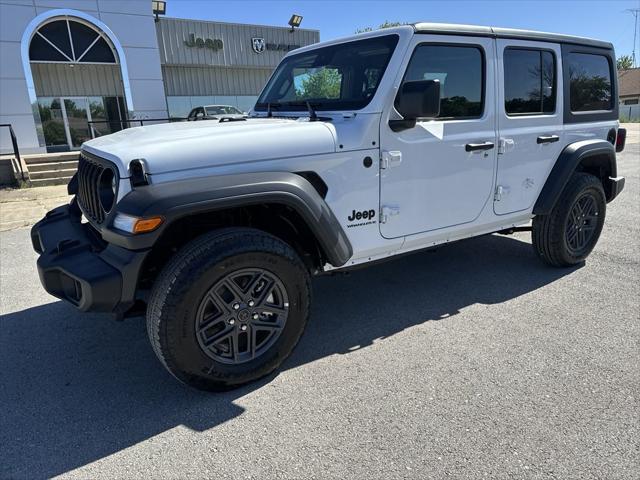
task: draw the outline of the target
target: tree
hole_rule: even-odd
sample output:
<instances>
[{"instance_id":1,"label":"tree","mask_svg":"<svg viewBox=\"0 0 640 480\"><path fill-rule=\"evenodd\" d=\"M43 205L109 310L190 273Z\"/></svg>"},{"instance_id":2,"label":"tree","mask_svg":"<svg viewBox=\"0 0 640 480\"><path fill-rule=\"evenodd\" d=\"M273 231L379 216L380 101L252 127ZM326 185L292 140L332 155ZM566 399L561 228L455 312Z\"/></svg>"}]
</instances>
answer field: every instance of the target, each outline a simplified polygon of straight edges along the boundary
<instances>
[{"instance_id":1,"label":"tree","mask_svg":"<svg viewBox=\"0 0 640 480\"><path fill-rule=\"evenodd\" d=\"M633 68L633 60L631 56L629 55L623 55L617 59L617 70L628 70L632 68Z\"/></svg>"},{"instance_id":2,"label":"tree","mask_svg":"<svg viewBox=\"0 0 640 480\"><path fill-rule=\"evenodd\" d=\"M391 22L387 20L383 24L379 25L377 29L391 28L393 27L405 25L408 23L404 22ZM358 29L355 32L356 34L361 33L373 31L375 29L372 27L366 27Z\"/></svg>"},{"instance_id":3,"label":"tree","mask_svg":"<svg viewBox=\"0 0 640 480\"><path fill-rule=\"evenodd\" d=\"M308 99L336 99L340 97L341 79L341 75L337 69L329 68L323 68L307 75L301 82L300 87L296 88L296 97L301 100Z\"/></svg>"},{"instance_id":4,"label":"tree","mask_svg":"<svg viewBox=\"0 0 640 480\"><path fill-rule=\"evenodd\" d=\"M608 78L598 75L592 76L583 71L579 71L571 68L570 72L570 96L572 109L593 110L605 110L609 108L611 100L611 84Z\"/></svg>"}]
</instances>

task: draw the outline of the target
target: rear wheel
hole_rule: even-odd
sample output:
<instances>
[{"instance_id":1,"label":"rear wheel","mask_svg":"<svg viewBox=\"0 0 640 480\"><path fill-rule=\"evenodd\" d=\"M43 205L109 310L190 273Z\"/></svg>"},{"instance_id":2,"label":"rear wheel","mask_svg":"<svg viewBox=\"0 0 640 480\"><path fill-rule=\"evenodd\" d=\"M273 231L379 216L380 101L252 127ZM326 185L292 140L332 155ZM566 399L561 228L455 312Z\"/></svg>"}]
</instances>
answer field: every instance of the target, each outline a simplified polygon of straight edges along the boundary
<instances>
[{"instance_id":1,"label":"rear wheel","mask_svg":"<svg viewBox=\"0 0 640 480\"><path fill-rule=\"evenodd\" d=\"M603 227L606 213L606 200L604 191L600 180L592 175L584 173L575 173L569 181L556 204L549 215L540 215L533 218L532 241L534 249L543 261L553 266L570 266L584 261L596 245Z\"/></svg>"},{"instance_id":2,"label":"rear wheel","mask_svg":"<svg viewBox=\"0 0 640 480\"><path fill-rule=\"evenodd\" d=\"M310 279L307 271L294 250L284 242L261 231L250 229L229 229L207 234L195 240L180 250L164 269L155 284L150 299L147 315L147 324L150 340L159 359L176 378L199 389L210 390L230 389L259 378L275 370L289 355L297 343L304 329L309 312L310 296Z\"/></svg>"}]
</instances>

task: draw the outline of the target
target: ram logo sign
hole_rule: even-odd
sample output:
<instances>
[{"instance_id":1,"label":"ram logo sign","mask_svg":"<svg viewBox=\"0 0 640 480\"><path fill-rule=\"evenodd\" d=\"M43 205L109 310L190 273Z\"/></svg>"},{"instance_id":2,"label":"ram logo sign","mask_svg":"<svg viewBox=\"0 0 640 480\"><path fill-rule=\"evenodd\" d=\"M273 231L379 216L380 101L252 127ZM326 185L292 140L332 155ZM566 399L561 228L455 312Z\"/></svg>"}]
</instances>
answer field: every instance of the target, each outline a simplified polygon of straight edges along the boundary
<instances>
[{"instance_id":1,"label":"ram logo sign","mask_svg":"<svg viewBox=\"0 0 640 480\"><path fill-rule=\"evenodd\" d=\"M266 48L266 43L264 38L252 38L251 41L254 52L259 53L257 54L264 52Z\"/></svg>"}]
</instances>

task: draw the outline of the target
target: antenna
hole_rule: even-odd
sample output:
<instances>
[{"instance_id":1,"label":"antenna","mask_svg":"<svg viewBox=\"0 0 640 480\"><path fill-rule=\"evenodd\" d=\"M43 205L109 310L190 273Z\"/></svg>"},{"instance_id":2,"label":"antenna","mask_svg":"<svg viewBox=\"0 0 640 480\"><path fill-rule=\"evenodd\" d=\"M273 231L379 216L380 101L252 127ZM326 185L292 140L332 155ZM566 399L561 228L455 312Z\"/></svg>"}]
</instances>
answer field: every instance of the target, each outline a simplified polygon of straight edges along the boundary
<instances>
[{"instance_id":1,"label":"antenna","mask_svg":"<svg viewBox=\"0 0 640 480\"><path fill-rule=\"evenodd\" d=\"M637 43L638 21L638 17L640 13L640 9L627 9L627 11L633 15L635 19L634 28L633 50L632 51L632 66L635 67L637 66L636 61L636 47Z\"/></svg>"}]
</instances>

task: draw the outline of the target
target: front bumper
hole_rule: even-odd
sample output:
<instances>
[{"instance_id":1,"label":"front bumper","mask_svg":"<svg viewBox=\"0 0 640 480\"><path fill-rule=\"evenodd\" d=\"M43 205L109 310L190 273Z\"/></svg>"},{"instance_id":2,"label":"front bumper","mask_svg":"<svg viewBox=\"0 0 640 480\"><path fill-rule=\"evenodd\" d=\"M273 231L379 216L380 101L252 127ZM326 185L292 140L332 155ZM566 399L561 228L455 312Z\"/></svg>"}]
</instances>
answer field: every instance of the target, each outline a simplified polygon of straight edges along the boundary
<instances>
[{"instance_id":1,"label":"front bumper","mask_svg":"<svg viewBox=\"0 0 640 480\"><path fill-rule=\"evenodd\" d=\"M33 247L40 256L36 262L41 282L47 292L74 305L83 311L123 313L130 309L135 303L137 280L147 251L131 251L103 241L98 233L90 225L81 223L81 215L74 198L71 204L59 207L47 213L45 217L32 228L31 233Z\"/></svg>"}]
</instances>

